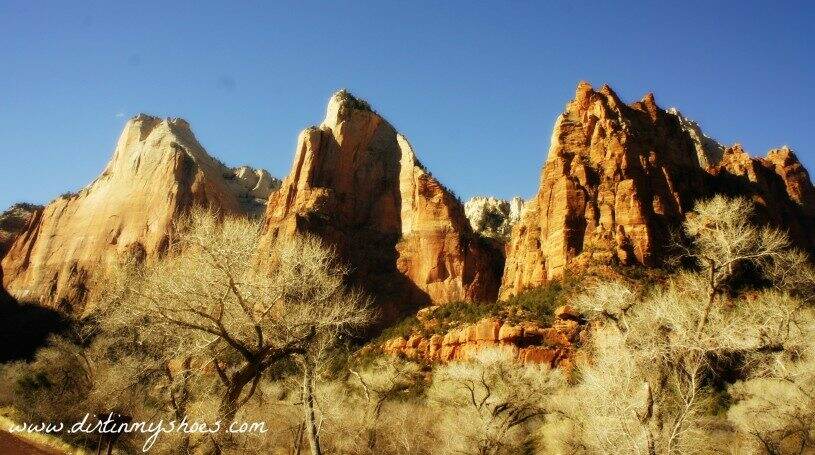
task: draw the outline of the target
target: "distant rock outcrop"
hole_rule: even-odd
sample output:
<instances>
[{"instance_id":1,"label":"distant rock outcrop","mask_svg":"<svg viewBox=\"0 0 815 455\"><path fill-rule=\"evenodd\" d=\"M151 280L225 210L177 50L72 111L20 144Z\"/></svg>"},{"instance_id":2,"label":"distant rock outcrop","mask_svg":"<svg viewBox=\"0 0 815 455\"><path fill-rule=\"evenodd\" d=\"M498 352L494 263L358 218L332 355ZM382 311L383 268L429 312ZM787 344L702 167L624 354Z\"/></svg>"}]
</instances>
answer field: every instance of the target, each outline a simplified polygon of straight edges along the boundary
<instances>
[{"instance_id":1,"label":"distant rock outcrop","mask_svg":"<svg viewBox=\"0 0 815 455\"><path fill-rule=\"evenodd\" d=\"M746 196L756 201L763 220L788 230L796 245L812 253L815 243L815 192L807 172L788 148L771 151L766 158L751 158L738 145L725 150L704 135L697 125L679 114L667 112L658 107L651 93L632 105L625 105L607 85L596 91L587 83L580 83L574 98L556 121L547 160L543 168L538 195L526 203L521 219L514 228L509 245L500 296L506 298L560 276L570 267L612 262L650 266L659 264L671 242L672 233L681 230L681 222L697 200L719 193Z\"/></svg>"},{"instance_id":2,"label":"distant rock outcrop","mask_svg":"<svg viewBox=\"0 0 815 455\"><path fill-rule=\"evenodd\" d=\"M119 139L112 158L98 178L79 192L59 197L33 216L27 227L18 237L2 260L3 283L9 292L22 300L37 300L47 305L67 310L80 311L86 299L96 291L96 280L124 251L149 261L164 252L172 238L174 223L193 206L213 207L224 213L249 214L263 211L265 205L249 195L235 172L211 157L196 140L187 122L181 119L162 119L146 115L140 115L128 121Z\"/></svg>"},{"instance_id":3,"label":"distant rock outcrop","mask_svg":"<svg viewBox=\"0 0 815 455\"><path fill-rule=\"evenodd\" d=\"M703 133L698 123L686 117L675 108L670 108L666 111L677 118L681 127L687 134L691 140L696 151L698 161L700 166L705 168L719 164L724 153L725 147L716 141Z\"/></svg>"},{"instance_id":4,"label":"distant rock outcrop","mask_svg":"<svg viewBox=\"0 0 815 455\"><path fill-rule=\"evenodd\" d=\"M272 177L270 173L264 169L255 169L248 166L241 166L233 169L235 182L239 185L244 192L241 196L254 199L258 203L265 205L271 193L280 188L282 180Z\"/></svg>"},{"instance_id":5,"label":"distant rock outcrop","mask_svg":"<svg viewBox=\"0 0 815 455\"><path fill-rule=\"evenodd\" d=\"M291 172L284 180L281 188L269 197L262 252L279 236L311 232L336 248L342 257L350 263L353 272L352 281L375 297L382 309L385 321L424 304L468 300L473 301L495 299L500 281L502 255L497 247L472 232L460 201L421 165L408 141L366 103L341 90L332 96L328 104L325 120L319 127L308 128L300 134Z\"/></svg>"},{"instance_id":6,"label":"distant rock outcrop","mask_svg":"<svg viewBox=\"0 0 815 455\"><path fill-rule=\"evenodd\" d=\"M0 259L3 256L14 241L27 227L37 211L42 210L42 206L26 203L18 203L13 205L8 209L0 214Z\"/></svg>"},{"instance_id":7,"label":"distant rock outcrop","mask_svg":"<svg viewBox=\"0 0 815 455\"><path fill-rule=\"evenodd\" d=\"M500 199L493 197L476 196L467 201L464 205L464 211L472 229L476 232L486 237L493 238L505 241L509 238L513 226L519 219L524 202L522 198L516 196L509 200Z\"/></svg>"}]
</instances>

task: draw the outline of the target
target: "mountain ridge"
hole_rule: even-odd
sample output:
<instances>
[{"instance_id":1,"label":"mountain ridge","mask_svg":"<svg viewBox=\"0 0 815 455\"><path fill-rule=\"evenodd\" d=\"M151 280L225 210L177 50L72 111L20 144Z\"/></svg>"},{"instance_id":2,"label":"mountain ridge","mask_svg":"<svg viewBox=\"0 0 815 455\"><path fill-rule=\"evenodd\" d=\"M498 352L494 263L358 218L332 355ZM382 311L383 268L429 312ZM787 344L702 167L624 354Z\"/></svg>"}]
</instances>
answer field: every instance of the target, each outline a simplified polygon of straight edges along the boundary
<instances>
[{"instance_id":1,"label":"mountain ridge","mask_svg":"<svg viewBox=\"0 0 815 455\"><path fill-rule=\"evenodd\" d=\"M151 261L162 256L177 218L194 206L208 206L228 214L263 217L265 236L259 248L262 256L277 236L312 233L337 249L352 266L352 281L371 293L390 319L425 305L502 300L558 278L570 267L584 268L596 264L659 266L672 233L698 200L720 193L754 199L764 222L786 228L795 244L810 252L815 248L815 191L807 171L790 148L773 149L763 158L751 158L740 145L724 146L708 136L698 124L675 109L662 110L651 92L635 103L625 104L607 84L596 90L582 81L554 127L537 194L522 206L518 200L507 206L497 199L473 199L468 208L422 165L409 141L367 103L342 89L330 97L322 124L301 131L290 173L282 181L247 166L229 168L207 153L185 120L139 114L127 122L109 163L98 177L77 193L61 196L33 215L28 226L17 233L2 261L4 287L19 298L39 300L52 307L79 308L92 292L95 268L106 269L123 251L134 249ZM479 228L488 217L495 221L482 232Z\"/></svg>"}]
</instances>

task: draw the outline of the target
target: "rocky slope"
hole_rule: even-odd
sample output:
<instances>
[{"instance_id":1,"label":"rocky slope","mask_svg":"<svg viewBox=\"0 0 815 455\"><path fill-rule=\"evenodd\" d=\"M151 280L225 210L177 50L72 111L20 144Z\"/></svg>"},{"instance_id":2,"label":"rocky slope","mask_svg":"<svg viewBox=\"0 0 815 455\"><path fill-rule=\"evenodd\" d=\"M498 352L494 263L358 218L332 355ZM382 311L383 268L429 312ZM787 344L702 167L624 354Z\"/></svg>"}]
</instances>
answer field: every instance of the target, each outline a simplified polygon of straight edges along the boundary
<instances>
[{"instance_id":1,"label":"rocky slope","mask_svg":"<svg viewBox=\"0 0 815 455\"><path fill-rule=\"evenodd\" d=\"M229 169L209 155L197 141L186 121L179 119L162 119L145 115L140 115L128 121L118 141L112 158L98 178L79 192L59 197L33 216L28 225L12 245L2 261L3 283L9 292L22 300L37 300L47 305L69 310L80 311L84 302L96 291L96 280L125 250L150 261L167 247L173 231L173 223L192 206L207 206L216 208L225 213L255 213L264 209L264 205L257 200L270 186L262 187L260 193L251 194L258 185L253 171L246 177L241 170Z\"/></svg>"},{"instance_id":2,"label":"rocky slope","mask_svg":"<svg viewBox=\"0 0 815 455\"><path fill-rule=\"evenodd\" d=\"M692 209L694 201L719 193L748 196L755 200L765 221L787 229L798 246L812 252L815 245L815 192L807 173L791 150L785 148L771 151L766 158L751 158L738 145L725 150L702 133L698 126L676 112L670 113L658 107L651 93L632 105L625 105L607 85L595 91L588 83L580 83L573 99L556 121L547 160L542 171L538 194L528 202L510 240L500 296L506 298L560 276L569 268L611 262L649 266L658 265L671 241L671 232L679 229L686 213Z\"/></svg>"},{"instance_id":3,"label":"rocky slope","mask_svg":"<svg viewBox=\"0 0 815 455\"><path fill-rule=\"evenodd\" d=\"M509 238L513 226L519 220L524 201L519 197L513 197L510 201L493 197L476 196L467 201L464 206L465 214L473 231L487 237L505 241Z\"/></svg>"},{"instance_id":4,"label":"rocky slope","mask_svg":"<svg viewBox=\"0 0 815 455\"><path fill-rule=\"evenodd\" d=\"M267 207L263 252L279 236L306 232L318 235L337 250L351 265L353 272L352 281L375 296L387 321L395 315L428 303L442 303L460 300L487 300L496 298L502 265L502 255L499 249L473 233L458 199L422 166L408 141L364 102L341 90L333 95L328 104L325 119L320 126L307 129L300 134L292 168L279 190L271 196Z\"/></svg>"}]
</instances>

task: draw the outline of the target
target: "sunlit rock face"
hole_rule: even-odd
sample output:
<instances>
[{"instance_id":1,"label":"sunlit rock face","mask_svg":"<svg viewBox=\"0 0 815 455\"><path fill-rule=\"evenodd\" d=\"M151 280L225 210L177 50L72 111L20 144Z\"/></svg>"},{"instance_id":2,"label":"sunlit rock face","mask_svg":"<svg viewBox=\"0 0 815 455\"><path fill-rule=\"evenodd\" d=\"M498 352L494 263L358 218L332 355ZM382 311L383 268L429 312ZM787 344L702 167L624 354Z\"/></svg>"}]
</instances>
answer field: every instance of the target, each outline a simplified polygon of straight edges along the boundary
<instances>
[{"instance_id":1,"label":"sunlit rock face","mask_svg":"<svg viewBox=\"0 0 815 455\"><path fill-rule=\"evenodd\" d=\"M341 90L330 99L324 120L320 126L307 129L300 134L292 168L279 190L270 197L266 214L264 242L261 246L261 254L279 236L306 232L317 235L334 247L352 267L352 281L375 297L386 320L428 303L443 303L464 300L476 301L496 298L503 259L500 249L473 233L457 198L422 166L408 141L364 102Z\"/></svg>"},{"instance_id":2,"label":"sunlit rock face","mask_svg":"<svg viewBox=\"0 0 815 455\"><path fill-rule=\"evenodd\" d=\"M10 247L2 262L6 289L21 300L37 301L66 310L81 311L85 302L96 293L99 279L123 253L134 254L145 260L152 260L161 255L171 240L176 222L193 206L214 208L225 214L247 215L265 210L262 198L250 197L236 178L236 172L211 157L197 141L187 122L181 119L162 119L142 114L128 121L117 143L113 156L99 177L77 193L68 193L56 199L32 216L27 226Z\"/></svg>"},{"instance_id":3,"label":"sunlit rock face","mask_svg":"<svg viewBox=\"0 0 815 455\"><path fill-rule=\"evenodd\" d=\"M561 276L569 269L608 263L649 266L659 265L687 213L697 200L720 193L751 198L757 203L761 220L787 229L796 245L812 252L815 242L815 194L808 174L791 150L785 148L772 151L764 158L751 158L737 145L726 149L702 133L698 125L675 112L666 112L657 105L652 94L630 105L625 105L607 85L595 90L585 82L578 85L575 97L556 120L537 195L525 204L520 220L514 227L508 246L500 296L506 298Z\"/></svg>"},{"instance_id":4,"label":"sunlit rock face","mask_svg":"<svg viewBox=\"0 0 815 455\"><path fill-rule=\"evenodd\" d=\"M520 219L520 215L524 202L520 197L515 197L509 200L499 199L494 197L476 196L467 201L464 206L465 214L473 230L483 236L503 240L507 240L515 223Z\"/></svg>"}]
</instances>

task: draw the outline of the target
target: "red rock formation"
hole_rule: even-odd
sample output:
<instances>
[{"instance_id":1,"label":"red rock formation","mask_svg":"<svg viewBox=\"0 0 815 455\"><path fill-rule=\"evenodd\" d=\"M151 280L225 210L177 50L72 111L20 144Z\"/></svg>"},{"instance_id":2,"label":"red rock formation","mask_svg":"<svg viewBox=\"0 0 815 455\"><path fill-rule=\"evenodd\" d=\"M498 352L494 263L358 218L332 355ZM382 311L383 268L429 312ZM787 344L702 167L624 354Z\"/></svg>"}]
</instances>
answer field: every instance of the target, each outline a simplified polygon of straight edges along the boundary
<instances>
[{"instance_id":1,"label":"red rock formation","mask_svg":"<svg viewBox=\"0 0 815 455\"><path fill-rule=\"evenodd\" d=\"M195 138L186 122L180 119L161 119L140 114L127 123L119 139L112 159L98 178L76 194L61 196L39 211L2 260L3 283L10 293L22 300L36 300L51 306L77 310L95 290L94 280L126 249L137 252L149 260L160 254L167 246L174 221L193 205L213 206L227 213L243 213L251 203L239 197L242 189L238 187L230 170L209 156Z\"/></svg>"},{"instance_id":2,"label":"red rock formation","mask_svg":"<svg viewBox=\"0 0 815 455\"><path fill-rule=\"evenodd\" d=\"M441 303L462 300L495 299L498 289L503 258L500 251L473 234L465 217L461 202L421 165L408 141L380 116L344 90L331 97L323 124L305 130L300 135L291 172L268 203L262 253L280 234L313 233L337 248L342 257L350 263L353 271L352 281L375 296L385 311L385 319L391 319L395 314L430 302Z\"/></svg>"},{"instance_id":3,"label":"red rock formation","mask_svg":"<svg viewBox=\"0 0 815 455\"><path fill-rule=\"evenodd\" d=\"M719 191L733 195L751 196L761 210L760 215L765 221L780 227L788 232L794 244L803 249L812 252L815 248L815 189L806 170L792 151L786 147L769 151L765 158L752 158L737 144L726 149L719 165L707 169L713 177L714 187Z\"/></svg>"},{"instance_id":4,"label":"red rock formation","mask_svg":"<svg viewBox=\"0 0 815 455\"><path fill-rule=\"evenodd\" d=\"M485 318L474 324L469 324L450 331L443 335L435 334L430 337L415 333L408 337L399 337L388 340L382 344L382 350L385 354L429 362L444 362L456 360L466 360L484 347L499 347L511 350L522 363L547 363L553 367L558 366L570 368L573 355L576 349L575 342L579 339L584 327L579 321L579 317L571 307L561 307L556 310L555 321L551 327L544 327L534 322L513 324L494 318Z\"/></svg>"},{"instance_id":5,"label":"red rock formation","mask_svg":"<svg viewBox=\"0 0 815 455\"><path fill-rule=\"evenodd\" d=\"M515 227L509 244L500 297L506 298L562 275L566 268L612 262L650 266L659 264L672 232L679 230L685 214L697 200L718 192L751 197L757 202L767 220L788 229L797 245L812 252L815 245L815 193L808 175L792 152L787 149L772 151L766 159L751 159L738 147L726 151L719 161L721 150L712 150L707 157L699 132L687 130L687 120L658 108L651 93L630 106L623 104L607 85L596 91L584 82L578 85L576 95L556 121L548 157L542 171L539 193L526 204L522 217Z\"/></svg>"}]
</instances>

